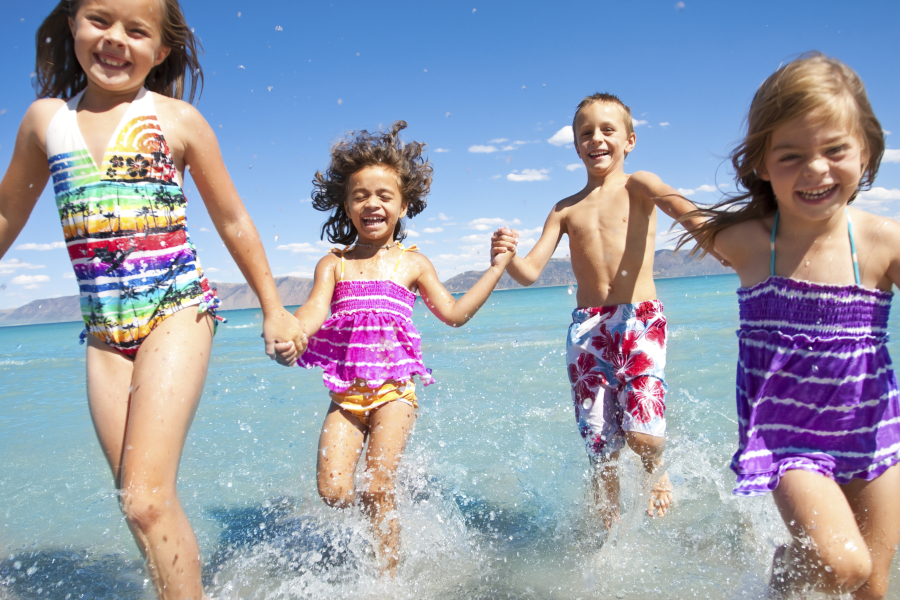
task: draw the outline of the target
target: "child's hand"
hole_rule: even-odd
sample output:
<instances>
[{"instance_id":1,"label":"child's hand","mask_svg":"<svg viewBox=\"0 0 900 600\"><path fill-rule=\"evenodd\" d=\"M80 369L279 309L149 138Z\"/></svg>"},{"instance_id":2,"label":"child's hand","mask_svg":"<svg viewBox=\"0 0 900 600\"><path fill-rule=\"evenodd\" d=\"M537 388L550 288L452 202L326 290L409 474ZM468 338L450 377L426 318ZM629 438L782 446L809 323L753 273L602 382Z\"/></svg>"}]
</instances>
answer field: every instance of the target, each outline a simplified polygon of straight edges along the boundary
<instances>
[{"instance_id":1,"label":"child's hand","mask_svg":"<svg viewBox=\"0 0 900 600\"><path fill-rule=\"evenodd\" d=\"M272 359L286 366L291 366L306 349L307 340L300 321L283 308L282 310L271 312L264 317L262 336L265 342L265 352Z\"/></svg>"},{"instance_id":2,"label":"child's hand","mask_svg":"<svg viewBox=\"0 0 900 600\"><path fill-rule=\"evenodd\" d=\"M515 254L519 236L517 231L505 227L499 229L493 234L492 239L491 255L493 264L505 266L513 258Z\"/></svg>"}]
</instances>

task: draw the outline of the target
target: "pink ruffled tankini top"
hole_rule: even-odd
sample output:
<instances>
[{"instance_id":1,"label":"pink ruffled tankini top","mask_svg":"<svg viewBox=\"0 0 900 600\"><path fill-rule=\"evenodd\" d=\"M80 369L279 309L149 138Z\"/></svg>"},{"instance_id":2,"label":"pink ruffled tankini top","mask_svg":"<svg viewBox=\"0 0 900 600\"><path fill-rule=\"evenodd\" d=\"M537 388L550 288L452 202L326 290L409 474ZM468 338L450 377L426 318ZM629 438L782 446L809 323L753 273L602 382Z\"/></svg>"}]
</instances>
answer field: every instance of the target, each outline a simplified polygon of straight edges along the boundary
<instances>
[{"instance_id":1,"label":"pink ruffled tankini top","mask_svg":"<svg viewBox=\"0 0 900 600\"><path fill-rule=\"evenodd\" d=\"M420 337L411 317L417 295L392 280L341 280L336 283L330 307L331 315L314 335L309 338L307 350L297 361L304 368L322 367L324 384L334 392L343 393L362 379L371 389L376 389L389 380L406 381L417 375L425 386L434 382L430 372L423 364ZM404 248L400 246L402 252L415 251L417 247Z\"/></svg>"}]
</instances>

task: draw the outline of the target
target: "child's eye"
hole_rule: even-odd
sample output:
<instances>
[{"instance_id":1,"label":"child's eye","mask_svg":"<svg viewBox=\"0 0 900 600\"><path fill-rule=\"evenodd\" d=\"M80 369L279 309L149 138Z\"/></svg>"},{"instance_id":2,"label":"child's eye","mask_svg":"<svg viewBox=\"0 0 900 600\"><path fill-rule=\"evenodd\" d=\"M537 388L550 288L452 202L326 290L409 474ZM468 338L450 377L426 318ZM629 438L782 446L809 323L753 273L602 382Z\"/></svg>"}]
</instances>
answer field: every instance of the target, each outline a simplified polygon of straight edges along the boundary
<instances>
[{"instance_id":1,"label":"child's eye","mask_svg":"<svg viewBox=\"0 0 900 600\"><path fill-rule=\"evenodd\" d=\"M797 158L798 158L798 155L794 154L785 154L778 158L778 162L788 162Z\"/></svg>"},{"instance_id":2,"label":"child's eye","mask_svg":"<svg viewBox=\"0 0 900 600\"><path fill-rule=\"evenodd\" d=\"M844 144L842 144L828 149L827 153L830 155L835 155L840 154L846 151L848 147Z\"/></svg>"}]
</instances>

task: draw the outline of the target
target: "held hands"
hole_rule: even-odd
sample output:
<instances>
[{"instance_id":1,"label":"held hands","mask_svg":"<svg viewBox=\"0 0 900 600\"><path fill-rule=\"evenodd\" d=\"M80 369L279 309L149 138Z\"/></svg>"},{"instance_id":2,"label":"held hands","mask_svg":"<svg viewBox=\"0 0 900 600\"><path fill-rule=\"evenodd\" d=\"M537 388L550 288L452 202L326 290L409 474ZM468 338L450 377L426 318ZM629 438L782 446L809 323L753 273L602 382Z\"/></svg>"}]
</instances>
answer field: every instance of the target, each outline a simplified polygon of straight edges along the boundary
<instances>
[{"instance_id":1,"label":"held hands","mask_svg":"<svg viewBox=\"0 0 900 600\"><path fill-rule=\"evenodd\" d=\"M265 352L272 359L285 366L292 366L300 355L306 350L307 339L299 320L282 308L264 317L262 336L265 342Z\"/></svg>"},{"instance_id":2,"label":"held hands","mask_svg":"<svg viewBox=\"0 0 900 600\"><path fill-rule=\"evenodd\" d=\"M502 227L495 231L491 240L492 244L491 249L492 264L504 267L510 262L515 255L519 237L518 232L510 228Z\"/></svg>"}]
</instances>

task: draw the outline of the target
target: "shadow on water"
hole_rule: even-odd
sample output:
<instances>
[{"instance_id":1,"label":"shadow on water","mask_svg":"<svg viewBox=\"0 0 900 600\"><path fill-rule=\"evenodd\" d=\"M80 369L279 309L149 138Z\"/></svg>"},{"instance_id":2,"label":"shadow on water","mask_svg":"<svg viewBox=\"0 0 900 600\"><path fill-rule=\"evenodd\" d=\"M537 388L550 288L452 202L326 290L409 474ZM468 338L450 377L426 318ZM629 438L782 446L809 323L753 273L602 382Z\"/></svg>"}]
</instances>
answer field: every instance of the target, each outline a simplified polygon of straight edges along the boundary
<instances>
[{"instance_id":1,"label":"shadow on water","mask_svg":"<svg viewBox=\"0 0 900 600\"><path fill-rule=\"evenodd\" d=\"M92 558L87 551L77 552L66 549L43 549L31 551L24 551L0 561L0 589L5 589L5 597L20 599L82 600L105 599L136 599L152 597L153 591L142 562L138 560L129 560L113 555Z\"/></svg>"}]
</instances>

